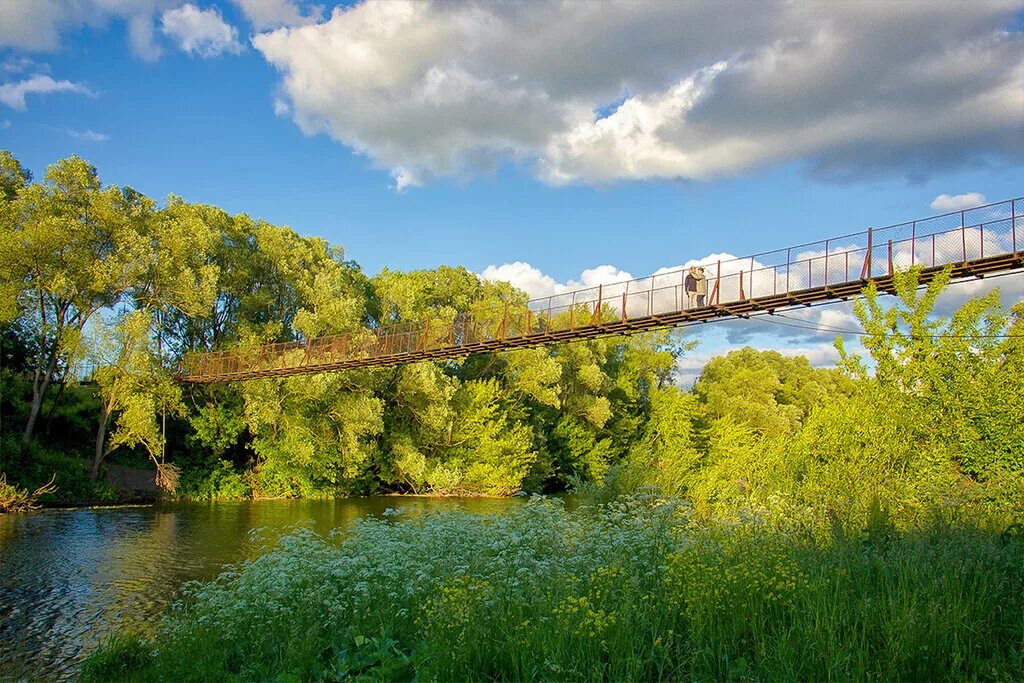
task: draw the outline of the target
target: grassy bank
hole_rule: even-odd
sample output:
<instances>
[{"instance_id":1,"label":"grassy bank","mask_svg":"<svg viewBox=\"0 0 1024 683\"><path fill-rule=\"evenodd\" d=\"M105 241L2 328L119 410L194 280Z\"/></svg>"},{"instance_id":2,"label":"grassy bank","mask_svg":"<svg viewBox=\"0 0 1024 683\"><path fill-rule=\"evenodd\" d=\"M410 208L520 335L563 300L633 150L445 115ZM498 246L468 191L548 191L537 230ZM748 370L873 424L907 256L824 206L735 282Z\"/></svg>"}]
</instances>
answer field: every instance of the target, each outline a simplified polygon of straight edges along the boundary
<instances>
[{"instance_id":1,"label":"grassy bank","mask_svg":"<svg viewBox=\"0 0 1024 683\"><path fill-rule=\"evenodd\" d=\"M209 583L188 586L151 641L122 637L86 661L84 679L199 680L336 680L352 677L375 680L784 679L1022 679L1024 670L1024 542L1012 529L999 532L943 524L898 533L881 520L865 533L848 534L839 527L790 528L753 519L727 525L693 522L687 506L643 496L569 513L556 502L538 500L501 517L449 512L408 519L362 520L345 538L325 539L303 529L283 537L256 560Z\"/></svg>"}]
</instances>

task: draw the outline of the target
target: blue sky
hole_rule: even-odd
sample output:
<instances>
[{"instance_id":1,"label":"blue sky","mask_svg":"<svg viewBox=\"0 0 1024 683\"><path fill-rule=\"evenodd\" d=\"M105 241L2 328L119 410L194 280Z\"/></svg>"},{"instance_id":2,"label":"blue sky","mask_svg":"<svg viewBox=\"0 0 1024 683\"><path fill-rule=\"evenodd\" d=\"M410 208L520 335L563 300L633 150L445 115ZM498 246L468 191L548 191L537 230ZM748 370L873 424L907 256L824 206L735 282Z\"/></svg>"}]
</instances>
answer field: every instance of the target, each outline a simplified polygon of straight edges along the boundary
<instances>
[{"instance_id":1,"label":"blue sky","mask_svg":"<svg viewBox=\"0 0 1024 683\"><path fill-rule=\"evenodd\" d=\"M337 9L288 0L183 3L179 0L56 0L42 9L37 0L9 0L0 6L0 146L38 173L58 158L77 153L95 164L107 183L128 184L158 199L170 193L257 217L341 244L369 273L461 264L480 274L489 266L523 262L559 283L581 281L584 271L603 265L638 276L714 252L743 254L929 215L937 195L979 193L992 201L1020 195L1024 144L1024 47L1019 5L860 4L831 14L827 6L766 5L765 17L735 21L743 5L632 4L626 8L536 3L442 5L365 2ZM825 348L821 335L746 334L736 342L790 348ZM729 346L726 330L703 330L705 354ZM50 79L20 100L27 80Z\"/></svg>"}]
</instances>

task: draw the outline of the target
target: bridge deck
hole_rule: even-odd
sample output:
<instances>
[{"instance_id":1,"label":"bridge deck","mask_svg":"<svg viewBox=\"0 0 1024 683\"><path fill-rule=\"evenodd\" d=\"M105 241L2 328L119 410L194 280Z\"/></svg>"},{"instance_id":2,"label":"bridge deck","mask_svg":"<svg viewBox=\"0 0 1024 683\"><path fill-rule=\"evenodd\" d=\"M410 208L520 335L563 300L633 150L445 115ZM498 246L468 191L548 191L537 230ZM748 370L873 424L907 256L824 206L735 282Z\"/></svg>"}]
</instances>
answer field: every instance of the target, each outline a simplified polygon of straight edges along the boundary
<instances>
[{"instance_id":1,"label":"bridge deck","mask_svg":"<svg viewBox=\"0 0 1024 683\"><path fill-rule=\"evenodd\" d=\"M709 264L707 306L689 306L684 285L686 269L565 293L446 320L435 319L294 342L186 356L179 377L186 382L216 382L286 376L456 358L476 353L535 347L557 342L625 334L791 309L826 301L857 296L870 281L887 293L893 289L893 272L920 265L925 283L949 265L955 280L1024 268L1024 218L1016 208L1024 208L1024 201L1016 199L958 212L881 228L752 256Z\"/></svg>"}]
</instances>

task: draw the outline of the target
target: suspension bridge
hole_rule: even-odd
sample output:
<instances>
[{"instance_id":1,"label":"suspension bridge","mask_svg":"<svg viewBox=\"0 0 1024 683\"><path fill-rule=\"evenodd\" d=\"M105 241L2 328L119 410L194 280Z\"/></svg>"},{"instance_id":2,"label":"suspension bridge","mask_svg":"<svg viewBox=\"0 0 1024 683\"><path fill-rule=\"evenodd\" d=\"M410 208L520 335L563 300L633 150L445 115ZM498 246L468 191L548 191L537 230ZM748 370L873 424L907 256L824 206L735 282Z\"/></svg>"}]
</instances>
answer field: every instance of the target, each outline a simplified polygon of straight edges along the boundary
<instances>
[{"instance_id":1,"label":"suspension bridge","mask_svg":"<svg viewBox=\"0 0 1024 683\"><path fill-rule=\"evenodd\" d=\"M178 377L184 382L203 383L295 375L458 358L476 353L500 351L610 335L619 335L793 309L857 295L871 282L882 292L892 292L894 273L919 265L923 284L949 266L955 280L1005 272L1024 267L1024 199L1018 198L932 217L896 224L735 259L700 264L706 269L708 292L704 305L690 305L685 280L689 266L641 278L566 292L521 303L510 302L471 313L384 326L307 340L189 355L183 359Z\"/></svg>"}]
</instances>

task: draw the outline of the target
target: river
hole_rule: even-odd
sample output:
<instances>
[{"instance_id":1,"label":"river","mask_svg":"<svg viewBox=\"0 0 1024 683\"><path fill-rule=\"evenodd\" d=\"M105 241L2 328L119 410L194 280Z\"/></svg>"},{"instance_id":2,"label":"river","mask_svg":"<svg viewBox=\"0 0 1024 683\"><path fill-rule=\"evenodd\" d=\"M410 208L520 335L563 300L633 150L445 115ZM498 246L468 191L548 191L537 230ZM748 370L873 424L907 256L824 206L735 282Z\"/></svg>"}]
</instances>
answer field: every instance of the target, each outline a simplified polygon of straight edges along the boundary
<instances>
[{"instance_id":1,"label":"river","mask_svg":"<svg viewBox=\"0 0 1024 683\"><path fill-rule=\"evenodd\" d=\"M280 532L294 525L308 525L322 533L346 527L363 515L379 515L390 507L427 511L459 508L482 512L500 512L523 499L464 499L396 497L369 497L321 501L271 501L163 504L146 506L50 510L14 515L0 515L0 679L65 679L74 677L82 659L119 629L147 632L151 630L184 581L212 579L225 565L239 562L256 551L249 532L260 527Z\"/></svg>"}]
</instances>

